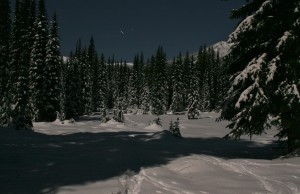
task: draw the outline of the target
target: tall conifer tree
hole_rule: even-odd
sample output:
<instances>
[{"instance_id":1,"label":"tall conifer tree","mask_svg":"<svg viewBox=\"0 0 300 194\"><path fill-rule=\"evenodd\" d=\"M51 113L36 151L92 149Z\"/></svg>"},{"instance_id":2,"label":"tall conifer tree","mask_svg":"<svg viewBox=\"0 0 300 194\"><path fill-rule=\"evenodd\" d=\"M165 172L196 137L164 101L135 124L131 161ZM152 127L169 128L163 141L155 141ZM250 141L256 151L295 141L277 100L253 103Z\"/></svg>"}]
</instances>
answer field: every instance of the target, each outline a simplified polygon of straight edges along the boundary
<instances>
[{"instance_id":1,"label":"tall conifer tree","mask_svg":"<svg viewBox=\"0 0 300 194\"><path fill-rule=\"evenodd\" d=\"M107 108L107 94L109 90L108 91L107 84L107 67L105 63L105 58L103 54L102 53L100 58L99 65L99 74L98 83L99 87L98 96L99 94L98 99L99 103L98 108L101 113L101 114L104 118L106 116Z\"/></svg>"},{"instance_id":2,"label":"tall conifer tree","mask_svg":"<svg viewBox=\"0 0 300 194\"><path fill-rule=\"evenodd\" d=\"M244 134L250 136L263 134L271 125L275 125L279 127L279 138L288 137L288 143L289 151L299 147L300 135L300 91L300 71L299 66L300 46L300 4L298 0L254 0L245 6L233 12L233 17L243 18L243 20L231 35L230 40L234 45L232 48L232 62L230 68L230 73L234 75L229 92L222 113L221 118L232 121L228 126L231 130L228 136L237 138ZM271 115L274 119L271 123L269 119Z\"/></svg>"},{"instance_id":3,"label":"tall conifer tree","mask_svg":"<svg viewBox=\"0 0 300 194\"><path fill-rule=\"evenodd\" d=\"M45 109L45 120L47 121L51 121L55 120L56 116L56 111L60 111L60 100L61 84L60 79L61 71L60 73L62 59L61 59L59 39L58 30L58 26L56 16L56 14L54 14L53 19L50 24L50 30L49 37L47 45L45 66L44 75L45 73L44 87L46 92L45 93L45 105L44 103Z\"/></svg>"},{"instance_id":4,"label":"tall conifer tree","mask_svg":"<svg viewBox=\"0 0 300 194\"><path fill-rule=\"evenodd\" d=\"M100 93L100 87L99 83L100 75L100 65L98 62L98 56L95 47L94 39L95 38L91 37L90 42L88 49L88 63L90 63L91 72L92 92L91 90L92 99L91 106L91 110L95 112L99 108L100 100L99 101Z\"/></svg>"},{"instance_id":5,"label":"tall conifer tree","mask_svg":"<svg viewBox=\"0 0 300 194\"><path fill-rule=\"evenodd\" d=\"M30 16L31 2L30 0L24 0L20 2L16 0L15 14L11 38L11 45L10 52L11 50L10 58L11 56L10 65L9 94L8 100L9 108L7 111L9 118L8 124L13 126L17 128L32 128L31 119L29 99L29 71L28 71L30 63L30 50L32 41L30 36L31 26L30 21L28 16Z\"/></svg>"},{"instance_id":6,"label":"tall conifer tree","mask_svg":"<svg viewBox=\"0 0 300 194\"><path fill-rule=\"evenodd\" d=\"M33 47L31 53L30 76L30 86L31 100L33 111L33 117L35 121L42 121L47 119L45 106L45 94L46 92L44 87L45 77L45 67L46 51L46 47L48 40L48 23L45 5L45 0L39 0L39 12L35 21L35 31Z\"/></svg>"},{"instance_id":7,"label":"tall conifer tree","mask_svg":"<svg viewBox=\"0 0 300 194\"><path fill-rule=\"evenodd\" d=\"M171 110L176 112L183 111L184 111L185 107L184 106L184 95L183 97L184 91L184 76L183 67L182 54L180 53L175 62L173 65L172 80L173 91L172 102L170 109Z\"/></svg>"},{"instance_id":8,"label":"tall conifer tree","mask_svg":"<svg viewBox=\"0 0 300 194\"><path fill-rule=\"evenodd\" d=\"M166 70L167 64L166 54L163 49L164 48L160 46L157 50L156 55L151 61L151 68L152 70L151 75L153 79L150 86L150 90L151 96L150 95L151 100L152 112L155 114L162 114L166 112L167 108L168 96L167 94L168 90L166 78L167 78L166 74Z\"/></svg>"},{"instance_id":9,"label":"tall conifer tree","mask_svg":"<svg viewBox=\"0 0 300 194\"><path fill-rule=\"evenodd\" d=\"M8 92L9 70L9 56L10 52L9 47L10 40L11 26L11 22L10 15L11 13L9 0L3 0L1 1L0 2L0 95L1 93L0 102L0 125L7 125L8 119L8 114L7 112L9 108L9 103L8 99L9 97Z\"/></svg>"}]
</instances>

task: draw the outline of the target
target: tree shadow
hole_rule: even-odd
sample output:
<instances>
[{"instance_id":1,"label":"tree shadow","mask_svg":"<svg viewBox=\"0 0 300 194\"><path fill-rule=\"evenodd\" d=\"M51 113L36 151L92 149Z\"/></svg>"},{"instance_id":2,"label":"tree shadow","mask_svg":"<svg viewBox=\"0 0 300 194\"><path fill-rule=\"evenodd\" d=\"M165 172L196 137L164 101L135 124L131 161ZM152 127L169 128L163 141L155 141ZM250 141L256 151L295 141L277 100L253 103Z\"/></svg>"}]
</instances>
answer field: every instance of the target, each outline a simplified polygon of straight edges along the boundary
<instances>
[{"instance_id":1,"label":"tree shadow","mask_svg":"<svg viewBox=\"0 0 300 194\"><path fill-rule=\"evenodd\" d=\"M249 159L265 159L269 160L279 157L272 149L275 144L264 145L249 141L243 141L225 140L221 138L177 138L172 136L168 131L159 132L152 134L140 132L79 133L66 135L48 135L32 132L1 129L0 146L0 187L1 193L28 193L32 194L39 193L55 193L61 186L76 185L81 185L92 182L104 180L114 177L120 176L128 170L136 172L139 172L142 167L152 167L166 164L174 159L195 154L200 155L206 155L228 159L242 158Z\"/></svg>"}]
</instances>

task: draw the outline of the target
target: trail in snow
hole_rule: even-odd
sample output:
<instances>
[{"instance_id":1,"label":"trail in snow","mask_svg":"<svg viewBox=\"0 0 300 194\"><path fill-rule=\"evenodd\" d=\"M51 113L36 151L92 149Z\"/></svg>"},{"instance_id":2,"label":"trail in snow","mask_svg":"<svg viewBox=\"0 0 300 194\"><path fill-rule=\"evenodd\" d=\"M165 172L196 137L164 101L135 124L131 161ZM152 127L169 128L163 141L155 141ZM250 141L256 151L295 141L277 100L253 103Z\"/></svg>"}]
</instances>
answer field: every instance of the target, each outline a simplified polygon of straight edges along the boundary
<instances>
[{"instance_id":1,"label":"trail in snow","mask_svg":"<svg viewBox=\"0 0 300 194\"><path fill-rule=\"evenodd\" d=\"M197 157L201 160L207 161L209 163L217 166L222 168L227 171L231 171L240 174L247 176L251 176L262 185L265 190L271 193L295 193L299 192L298 187L293 183L289 183L287 184L281 181L262 176L250 170L250 165L254 167L254 168L270 166L275 166L288 165L286 164L262 164L258 163L250 162L247 160L245 160L237 162L229 162L213 157L206 157L200 156L202 157ZM287 164L296 167L300 165Z\"/></svg>"},{"instance_id":2,"label":"trail in snow","mask_svg":"<svg viewBox=\"0 0 300 194\"><path fill-rule=\"evenodd\" d=\"M168 192L176 194L194 194L194 192L190 191L184 190L181 188L174 185L178 185L178 183L171 181L172 184L169 184L162 180L159 180L156 176L152 176L148 175L144 169L142 169L140 174L142 174L139 176L143 176L147 182L151 183L152 184L159 189L161 189L165 191L164 194L166 191ZM206 194L206 192L200 191L198 192ZM157 193L160 193L160 191L157 191Z\"/></svg>"}]
</instances>

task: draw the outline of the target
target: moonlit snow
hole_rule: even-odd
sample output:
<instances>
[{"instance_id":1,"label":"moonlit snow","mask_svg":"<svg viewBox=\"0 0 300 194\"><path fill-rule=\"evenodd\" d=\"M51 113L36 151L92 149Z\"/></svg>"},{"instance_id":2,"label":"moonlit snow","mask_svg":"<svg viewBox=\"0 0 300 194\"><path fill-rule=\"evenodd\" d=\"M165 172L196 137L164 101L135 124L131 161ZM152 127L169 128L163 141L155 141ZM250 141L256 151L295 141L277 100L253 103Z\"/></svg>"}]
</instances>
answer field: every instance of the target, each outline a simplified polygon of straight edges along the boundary
<instances>
[{"instance_id":1,"label":"moonlit snow","mask_svg":"<svg viewBox=\"0 0 300 194\"><path fill-rule=\"evenodd\" d=\"M162 122L162 127L152 123L156 116L148 115L125 115L125 124L110 121L102 124L97 120L86 120L72 123L67 121L63 124L58 121L51 123L34 123L34 133L5 129L1 129L1 133L0 184L1 193L20 193L99 194L116 194L120 193L135 194L177 194L220 193L224 194L241 193L300 193L300 157L280 157L281 151L276 149L277 143L273 136L277 130L270 130L267 135L256 137L251 142L247 137L243 137L238 141L221 139L229 131L225 127L227 122L214 122L219 113L202 113L199 120L188 120L186 115L169 115L161 116ZM173 137L167 130L171 121L175 121L179 116L182 138Z\"/></svg>"}]
</instances>

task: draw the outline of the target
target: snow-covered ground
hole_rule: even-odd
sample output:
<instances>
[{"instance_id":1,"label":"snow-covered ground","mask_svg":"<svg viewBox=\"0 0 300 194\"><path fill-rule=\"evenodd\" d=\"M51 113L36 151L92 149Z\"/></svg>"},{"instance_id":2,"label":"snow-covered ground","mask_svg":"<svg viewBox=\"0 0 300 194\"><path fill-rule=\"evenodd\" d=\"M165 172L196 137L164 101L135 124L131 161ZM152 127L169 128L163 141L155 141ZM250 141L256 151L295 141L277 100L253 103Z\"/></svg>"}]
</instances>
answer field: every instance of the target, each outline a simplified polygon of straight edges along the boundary
<instances>
[{"instance_id":1,"label":"snow-covered ground","mask_svg":"<svg viewBox=\"0 0 300 194\"><path fill-rule=\"evenodd\" d=\"M112 121L102 124L95 120L61 124L60 122L34 124L34 133L4 129L0 129L0 193L50 193L69 194L73 193L84 194L112 194L123 193L134 194L138 193L145 194L158 194L227 193L300 193L300 157L282 159L279 152L272 149L278 145L273 137L276 132L271 130L269 134L260 137L256 137L251 141L245 137L238 141L221 139L228 131L225 127L227 123L221 122L215 123L218 113L203 113L200 120L189 120L183 115L178 116L174 115L161 116L163 127L151 123L156 116L146 115L125 115L126 123L122 124ZM182 139L174 137L167 131L171 120L175 121L179 116L180 120Z\"/></svg>"}]
</instances>

